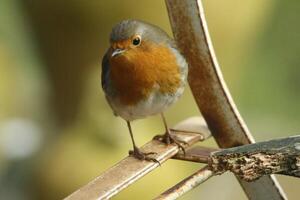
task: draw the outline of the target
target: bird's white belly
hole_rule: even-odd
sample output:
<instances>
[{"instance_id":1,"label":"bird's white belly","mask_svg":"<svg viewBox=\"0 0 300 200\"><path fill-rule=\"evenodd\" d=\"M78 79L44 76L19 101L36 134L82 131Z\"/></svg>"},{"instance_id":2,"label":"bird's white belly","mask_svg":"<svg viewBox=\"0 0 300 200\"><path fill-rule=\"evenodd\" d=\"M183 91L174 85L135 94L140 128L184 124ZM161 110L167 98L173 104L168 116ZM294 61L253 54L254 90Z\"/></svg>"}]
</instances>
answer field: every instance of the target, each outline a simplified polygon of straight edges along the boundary
<instances>
[{"instance_id":1,"label":"bird's white belly","mask_svg":"<svg viewBox=\"0 0 300 200\"><path fill-rule=\"evenodd\" d=\"M178 100L178 99L182 94L184 90L184 86L182 86L173 94L163 94L158 91L152 92L148 98L139 102L135 105L122 105L118 100L112 99L110 100L110 104L116 115L118 115L124 119L128 121L131 121L137 119L144 118L151 115L155 115L160 113L162 112L171 105Z\"/></svg>"}]
</instances>

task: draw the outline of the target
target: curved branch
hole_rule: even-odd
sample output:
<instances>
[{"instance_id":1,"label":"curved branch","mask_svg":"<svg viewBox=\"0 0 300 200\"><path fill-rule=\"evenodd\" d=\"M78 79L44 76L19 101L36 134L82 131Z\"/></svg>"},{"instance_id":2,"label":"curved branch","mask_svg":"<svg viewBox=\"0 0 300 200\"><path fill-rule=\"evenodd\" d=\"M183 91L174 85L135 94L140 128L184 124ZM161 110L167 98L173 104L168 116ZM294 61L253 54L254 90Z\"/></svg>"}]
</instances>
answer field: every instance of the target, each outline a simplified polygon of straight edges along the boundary
<instances>
[{"instance_id":1,"label":"curved branch","mask_svg":"<svg viewBox=\"0 0 300 200\"><path fill-rule=\"evenodd\" d=\"M254 142L252 137L241 117L231 97L221 73L210 39L202 5L200 0L166 0L166 2L175 39L179 48L185 56L189 64L189 83L196 102L212 133L219 146L225 148L247 144ZM240 179L239 180L248 197L251 199L286 199L285 195L274 177L270 176L266 176L255 182L248 183Z\"/></svg>"}]
</instances>

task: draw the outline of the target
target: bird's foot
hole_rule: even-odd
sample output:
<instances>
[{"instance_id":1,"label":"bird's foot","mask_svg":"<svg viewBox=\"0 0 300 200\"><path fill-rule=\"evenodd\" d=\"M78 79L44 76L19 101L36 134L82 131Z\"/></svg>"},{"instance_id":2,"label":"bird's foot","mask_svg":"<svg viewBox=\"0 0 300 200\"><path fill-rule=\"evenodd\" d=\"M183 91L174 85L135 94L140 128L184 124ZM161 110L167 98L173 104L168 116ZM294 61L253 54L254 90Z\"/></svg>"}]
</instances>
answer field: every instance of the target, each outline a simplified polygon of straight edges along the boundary
<instances>
[{"instance_id":1,"label":"bird's foot","mask_svg":"<svg viewBox=\"0 0 300 200\"><path fill-rule=\"evenodd\" d=\"M173 132L178 132L189 133L202 134L200 132L185 130L183 130L170 128L170 131Z\"/></svg>"},{"instance_id":2,"label":"bird's foot","mask_svg":"<svg viewBox=\"0 0 300 200\"><path fill-rule=\"evenodd\" d=\"M160 166L160 162L156 159L150 156L150 155L154 155L157 153L153 152L149 152L145 153L141 151L138 147L134 147L134 150L131 150L129 151L129 155L134 157L139 160L144 160L158 163Z\"/></svg>"},{"instance_id":3,"label":"bird's foot","mask_svg":"<svg viewBox=\"0 0 300 200\"><path fill-rule=\"evenodd\" d=\"M174 137L174 136L169 133L171 132L167 132L163 135L158 135L153 138L155 140L161 141L162 142L168 145L171 144L176 144L181 151L185 154L185 149L183 145L181 144L187 144L186 142L182 141L180 141Z\"/></svg>"}]
</instances>

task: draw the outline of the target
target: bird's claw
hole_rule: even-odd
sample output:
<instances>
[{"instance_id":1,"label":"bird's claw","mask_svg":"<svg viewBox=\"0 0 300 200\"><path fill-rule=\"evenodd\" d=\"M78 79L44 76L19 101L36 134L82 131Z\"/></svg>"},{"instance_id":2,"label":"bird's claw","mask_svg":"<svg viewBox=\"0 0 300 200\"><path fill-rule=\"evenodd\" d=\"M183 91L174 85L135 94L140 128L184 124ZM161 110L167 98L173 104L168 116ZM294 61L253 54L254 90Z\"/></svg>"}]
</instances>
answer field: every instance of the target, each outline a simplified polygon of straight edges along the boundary
<instances>
[{"instance_id":1,"label":"bird's claw","mask_svg":"<svg viewBox=\"0 0 300 200\"><path fill-rule=\"evenodd\" d=\"M154 155L158 153L153 152L149 152L145 153L141 151L140 150L140 149L136 147L136 148L133 149L135 150L130 150L129 153L129 155L134 157L139 160L144 160L152 162L155 162L159 164L160 165L161 165L159 161L156 159L148 155Z\"/></svg>"},{"instance_id":2,"label":"bird's claw","mask_svg":"<svg viewBox=\"0 0 300 200\"><path fill-rule=\"evenodd\" d=\"M178 141L175 137L168 133L167 133L163 135L158 135L154 136L154 138L152 139L160 141L168 145L171 144L176 144L181 151L185 154L185 149L183 145L182 146L182 142L183 144L187 144L186 142L182 141Z\"/></svg>"}]
</instances>

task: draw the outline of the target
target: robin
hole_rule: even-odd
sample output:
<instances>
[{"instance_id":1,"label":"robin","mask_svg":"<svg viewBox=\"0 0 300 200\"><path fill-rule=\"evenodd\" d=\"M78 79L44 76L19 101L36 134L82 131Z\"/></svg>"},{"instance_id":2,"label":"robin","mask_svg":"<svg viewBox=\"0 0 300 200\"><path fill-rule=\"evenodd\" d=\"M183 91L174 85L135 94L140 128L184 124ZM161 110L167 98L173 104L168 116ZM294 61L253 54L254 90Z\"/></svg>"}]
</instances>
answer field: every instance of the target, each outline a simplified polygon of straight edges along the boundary
<instances>
[{"instance_id":1,"label":"robin","mask_svg":"<svg viewBox=\"0 0 300 200\"><path fill-rule=\"evenodd\" d=\"M102 87L105 93L106 98L115 115L124 119L127 123L133 146L133 150L128 153L140 160L155 160L147 153L142 152L136 145L133 135L130 122L134 120L157 114L161 115L166 131L164 135L160 137L156 137L167 144L174 143L182 147L178 141L171 135L165 118L163 112L176 101L183 93L187 79L188 69L188 65L185 59L177 48L174 40L168 36L168 34L160 28L154 25L138 20L124 20L117 24L112 30L110 37L110 46L103 58L102 63Z\"/></svg>"}]
</instances>

